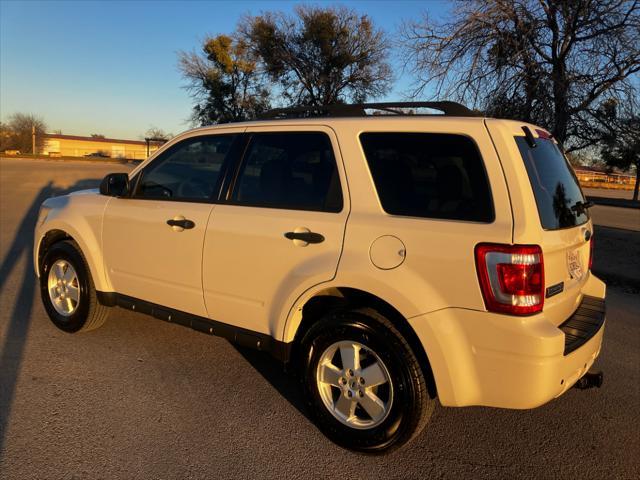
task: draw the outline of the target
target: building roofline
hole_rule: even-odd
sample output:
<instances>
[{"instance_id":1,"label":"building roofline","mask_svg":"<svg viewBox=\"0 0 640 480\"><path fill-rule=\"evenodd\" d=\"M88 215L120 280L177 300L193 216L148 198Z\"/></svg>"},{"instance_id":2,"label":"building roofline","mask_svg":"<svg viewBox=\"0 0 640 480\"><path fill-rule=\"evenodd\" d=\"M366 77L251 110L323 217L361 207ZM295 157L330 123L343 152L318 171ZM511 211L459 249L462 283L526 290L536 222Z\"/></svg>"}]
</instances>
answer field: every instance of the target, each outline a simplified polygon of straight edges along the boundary
<instances>
[{"instance_id":1,"label":"building roofline","mask_svg":"<svg viewBox=\"0 0 640 480\"><path fill-rule=\"evenodd\" d=\"M72 135L46 133L44 136L47 139L63 139L70 140L89 141L93 142L114 143L128 144L146 146L146 141L138 140L115 139L111 138L102 138ZM153 144L161 144L161 142L151 140L150 143Z\"/></svg>"}]
</instances>

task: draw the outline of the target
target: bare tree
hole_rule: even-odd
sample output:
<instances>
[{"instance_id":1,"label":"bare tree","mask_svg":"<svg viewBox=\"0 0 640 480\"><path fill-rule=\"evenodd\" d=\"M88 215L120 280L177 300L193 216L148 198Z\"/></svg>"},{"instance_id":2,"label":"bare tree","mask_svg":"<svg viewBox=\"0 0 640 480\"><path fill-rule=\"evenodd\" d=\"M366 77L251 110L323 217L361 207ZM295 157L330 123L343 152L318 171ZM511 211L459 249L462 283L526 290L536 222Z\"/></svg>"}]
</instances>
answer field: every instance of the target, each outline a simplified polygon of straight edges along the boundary
<instances>
[{"instance_id":1,"label":"bare tree","mask_svg":"<svg viewBox=\"0 0 640 480\"><path fill-rule=\"evenodd\" d=\"M44 143L44 136L46 129L46 125L43 119L34 114L16 113L9 117L9 121L5 124L3 124L0 133L0 150L18 150L23 153L36 153L41 150ZM35 132L35 140L36 152L33 151L33 132Z\"/></svg>"},{"instance_id":2,"label":"bare tree","mask_svg":"<svg viewBox=\"0 0 640 480\"><path fill-rule=\"evenodd\" d=\"M443 23L434 22L425 14L421 20L405 22L402 33L406 64L418 77L413 94L422 95L428 86L434 86L437 97L446 94L493 112L545 125L569 151L583 148L597 143L599 138L581 139L579 133L592 119L592 113L604 101L614 98L620 99L629 96L640 68L640 6L637 0L471 0L457 2L452 21Z\"/></svg>"},{"instance_id":3,"label":"bare tree","mask_svg":"<svg viewBox=\"0 0 640 480\"><path fill-rule=\"evenodd\" d=\"M4 151L12 148L11 145L13 134L13 132L7 123L0 122L0 151Z\"/></svg>"},{"instance_id":4,"label":"bare tree","mask_svg":"<svg viewBox=\"0 0 640 480\"><path fill-rule=\"evenodd\" d=\"M260 59L266 73L273 82L279 85L286 100L292 104L325 105L347 101L363 101L368 98L382 95L388 91L393 76L388 63L388 42L383 32L375 27L371 19L345 7L329 7L297 6L293 17L279 12L268 12L259 16L243 18L239 26L239 31Z\"/></svg>"},{"instance_id":5,"label":"bare tree","mask_svg":"<svg viewBox=\"0 0 640 480\"><path fill-rule=\"evenodd\" d=\"M193 110L192 119L194 124L204 125L251 119L261 112L269 108L269 91L261 82L261 77L256 69L257 59L244 40L225 35L219 35L214 38L205 39L201 53L187 52L179 52L179 67L188 83L187 88L196 102Z\"/></svg>"},{"instance_id":6,"label":"bare tree","mask_svg":"<svg viewBox=\"0 0 640 480\"><path fill-rule=\"evenodd\" d=\"M174 136L173 133L168 133L161 129L152 125L146 132L143 137L146 139L162 141L166 142Z\"/></svg>"}]
</instances>

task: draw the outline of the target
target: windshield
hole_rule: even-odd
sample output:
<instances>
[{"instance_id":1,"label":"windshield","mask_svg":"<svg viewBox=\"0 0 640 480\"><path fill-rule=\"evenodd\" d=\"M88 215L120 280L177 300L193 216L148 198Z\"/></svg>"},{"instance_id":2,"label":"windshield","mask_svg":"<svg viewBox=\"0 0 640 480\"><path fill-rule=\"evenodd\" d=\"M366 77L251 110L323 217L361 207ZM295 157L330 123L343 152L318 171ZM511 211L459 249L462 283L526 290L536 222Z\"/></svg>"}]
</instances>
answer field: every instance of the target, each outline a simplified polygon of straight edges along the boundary
<instances>
[{"instance_id":1,"label":"windshield","mask_svg":"<svg viewBox=\"0 0 640 480\"><path fill-rule=\"evenodd\" d=\"M589 218L587 210L583 205L585 200L574 173L558 146L551 139L536 138L536 147L530 147L524 136L516 136L515 139L526 167L535 198L542 226L546 230L554 230L572 227L586 223Z\"/></svg>"}]
</instances>

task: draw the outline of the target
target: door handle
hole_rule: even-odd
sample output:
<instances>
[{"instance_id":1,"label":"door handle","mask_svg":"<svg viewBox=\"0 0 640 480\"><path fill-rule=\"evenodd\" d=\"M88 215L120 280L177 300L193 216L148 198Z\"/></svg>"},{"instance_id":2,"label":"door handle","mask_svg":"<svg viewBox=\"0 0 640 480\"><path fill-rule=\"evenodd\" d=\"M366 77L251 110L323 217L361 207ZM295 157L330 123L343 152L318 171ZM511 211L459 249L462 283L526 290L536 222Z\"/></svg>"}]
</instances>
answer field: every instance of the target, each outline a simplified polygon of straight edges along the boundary
<instances>
[{"instance_id":1,"label":"door handle","mask_svg":"<svg viewBox=\"0 0 640 480\"><path fill-rule=\"evenodd\" d=\"M285 237L290 240L304 242L307 244L317 244L323 242L325 239L325 237L319 233L307 231L294 231L284 233Z\"/></svg>"},{"instance_id":2,"label":"door handle","mask_svg":"<svg viewBox=\"0 0 640 480\"><path fill-rule=\"evenodd\" d=\"M185 218L181 216L177 216L172 219L166 221L167 225L171 226L174 231L182 231L185 229L191 229L195 227L195 223L192 221Z\"/></svg>"}]
</instances>

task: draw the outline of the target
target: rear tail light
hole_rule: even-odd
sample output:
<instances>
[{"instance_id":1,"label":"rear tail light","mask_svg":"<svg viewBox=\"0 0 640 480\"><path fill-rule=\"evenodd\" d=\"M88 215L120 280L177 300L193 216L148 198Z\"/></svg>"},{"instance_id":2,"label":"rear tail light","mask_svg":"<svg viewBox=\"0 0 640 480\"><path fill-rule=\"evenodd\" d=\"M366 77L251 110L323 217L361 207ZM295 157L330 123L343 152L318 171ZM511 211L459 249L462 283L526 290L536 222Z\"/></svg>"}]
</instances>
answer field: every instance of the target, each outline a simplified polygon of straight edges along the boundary
<instances>
[{"instance_id":1,"label":"rear tail light","mask_svg":"<svg viewBox=\"0 0 640 480\"><path fill-rule=\"evenodd\" d=\"M529 315L542 311L544 302L544 267L542 249L538 246L487 244L478 244L475 250L477 272L486 308L490 311L515 315Z\"/></svg>"}]
</instances>

